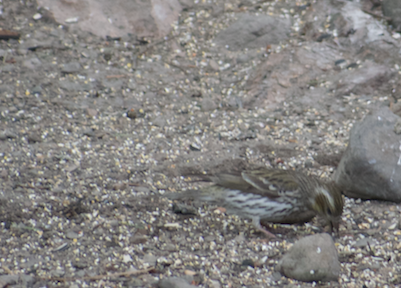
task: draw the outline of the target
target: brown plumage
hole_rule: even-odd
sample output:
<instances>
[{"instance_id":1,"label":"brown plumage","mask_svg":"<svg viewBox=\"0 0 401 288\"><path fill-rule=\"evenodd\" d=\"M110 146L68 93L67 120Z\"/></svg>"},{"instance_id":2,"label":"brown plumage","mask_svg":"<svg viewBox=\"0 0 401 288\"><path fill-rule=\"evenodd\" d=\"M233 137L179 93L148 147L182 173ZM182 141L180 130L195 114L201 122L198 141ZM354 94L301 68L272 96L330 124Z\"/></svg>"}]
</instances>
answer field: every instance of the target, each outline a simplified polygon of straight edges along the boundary
<instances>
[{"instance_id":1,"label":"brown plumage","mask_svg":"<svg viewBox=\"0 0 401 288\"><path fill-rule=\"evenodd\" d=\"M198 190L192 190L181 193L174 193L169 195L169 199L197 199L216 204L227 209L227 212L251 219L255 227L270 237L275 236L260 226L260 220L276 223L303 223L308 221L318 214L324 217L332 226L338 230L340 218L343 210L343 201L340 189L332 182L324 182L317 178L298 171L261 168L253 171L245 171L239 174L232 174L226 173L217 175L210 178L214 185Z\"/></svg>"}]
</instances>

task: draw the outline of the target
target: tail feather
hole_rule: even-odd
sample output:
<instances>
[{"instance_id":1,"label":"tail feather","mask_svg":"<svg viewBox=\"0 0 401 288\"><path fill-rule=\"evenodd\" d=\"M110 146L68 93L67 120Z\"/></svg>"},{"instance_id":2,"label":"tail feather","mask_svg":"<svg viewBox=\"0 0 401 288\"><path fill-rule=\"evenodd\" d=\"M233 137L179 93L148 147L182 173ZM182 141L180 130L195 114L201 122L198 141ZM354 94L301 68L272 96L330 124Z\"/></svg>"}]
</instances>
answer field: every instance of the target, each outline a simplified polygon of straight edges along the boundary
<instances>
[{"instance_id":1,"label":"tail feather","mask_svg":"<svg viewBox=\"0 0 401 288\"><path fill-rule=\"evenodd\" d=\"M207 202L214 202L223 200L225 198L225 194L223 189L210 189L211 187L209 189L201 190L189 190L179 193L170 193L163 195L166 197L171 200L187 199L188 200L199 200Z\"/></svg>"}]
</instances>

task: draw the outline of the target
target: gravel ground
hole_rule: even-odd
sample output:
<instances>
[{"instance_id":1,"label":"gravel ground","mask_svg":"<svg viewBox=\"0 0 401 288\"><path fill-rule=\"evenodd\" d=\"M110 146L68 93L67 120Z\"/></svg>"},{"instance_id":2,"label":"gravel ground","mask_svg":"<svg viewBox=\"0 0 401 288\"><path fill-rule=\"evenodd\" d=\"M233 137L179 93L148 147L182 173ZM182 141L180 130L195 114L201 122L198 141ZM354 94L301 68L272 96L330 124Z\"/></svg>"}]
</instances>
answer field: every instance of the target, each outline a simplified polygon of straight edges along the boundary
<instances>
[{"instance_id":1,"label":"gravel ground","mask_svg":"<svg viewBox=\"0 0 401 288\"><path fill-rule=\"evenodd\" d=\"M330 177L347 142L350 127L372 108L386 104L387 97L345 97L338 102L339 108L332 111L300 107L289 101L276 104L272 110L240 101L247 92L248 74L268 57L292 48L291 41L270 52L254 49L248 61L237 63L238 52L229 52L213 44L214 37L236 19L240 1L226 1L225 6L199 3L181 14L179 22L166 39L145 44L129 37L116 41L107 41L81 31L70 31L46 18L35 22L32 17L37 11L33 2L3 0L3 6L7 8L2 20L3 28L17 30L22 34L20 41L1 41L0 124L0 219L0 275L29 275L34 277L33 287L56 286L85 287L143 287L170 276L184 277L200 287L312 287L316 286L373 287L393 287L400 284L400 245L399 206L391 203L347 199L339 236L335 239L342 265L339 283L300 283L274 273L274 267L281 256L296 240L322 230L318 219L305 225L272 225L269 229L279 237L276 241L265 243L262 235L254 231L250 222L223 213L216 207L187 202L194 207L195 215L179 215L173 212L173 203L161 195L167 192L178 192L204 184L192 181L195 174L264 166L303 170L322 177ZM249 11L282 15L289 4L283 1L277 3L266 1L256 7L250 2L245 4ZM291 18L297 13L287 12Z\"/></svg>"}]
</instances>

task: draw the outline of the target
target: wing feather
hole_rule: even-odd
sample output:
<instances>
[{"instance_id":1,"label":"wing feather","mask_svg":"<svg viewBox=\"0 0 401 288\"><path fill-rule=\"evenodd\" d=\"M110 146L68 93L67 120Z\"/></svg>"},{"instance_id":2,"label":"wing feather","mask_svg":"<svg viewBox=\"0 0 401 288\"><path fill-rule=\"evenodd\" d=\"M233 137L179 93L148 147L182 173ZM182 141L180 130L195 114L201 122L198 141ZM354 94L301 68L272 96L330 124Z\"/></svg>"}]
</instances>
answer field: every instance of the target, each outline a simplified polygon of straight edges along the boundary
<instances>
[{"instance_id":1,"label":"wing feather","mask_svg":"<svg viewBox=\"0 0 401 288\"><path fill-rule=\"evenodd\" d=\"M297 180L293 175L292 171L285 170L263 169L257 169L259 170L247 171L242 172L242 178L248 183L254 187L260 192L257 194L263 194L273 198L291 194L292 195L297 194L299 189L299 185Z\"/></svg>"}]
</instances>

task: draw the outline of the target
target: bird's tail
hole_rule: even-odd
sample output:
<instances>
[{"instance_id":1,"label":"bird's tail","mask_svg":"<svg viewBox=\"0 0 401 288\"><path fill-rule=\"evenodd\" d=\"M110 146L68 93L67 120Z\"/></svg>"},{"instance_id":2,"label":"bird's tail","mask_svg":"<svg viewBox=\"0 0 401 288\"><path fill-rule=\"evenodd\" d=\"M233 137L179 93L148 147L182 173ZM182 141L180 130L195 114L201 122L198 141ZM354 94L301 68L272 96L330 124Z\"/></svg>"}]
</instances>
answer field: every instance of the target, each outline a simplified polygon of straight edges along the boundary
<instances>
[{"instance_id":1,"label":"bird's tail","mask_svg":"<svg viewBox=\"0 0 401 288\"><path fill-rule=\"evenodd\" d=\"M183 192L179 193L170 193L163 195L166 197L171 200L199 200L207 202L214 202L224 199L226 193L225 193L224 189L218 188L214 186L215 187L212 186L207 189L193 190L187 190Z\"/></svg>"}]
</instances>

